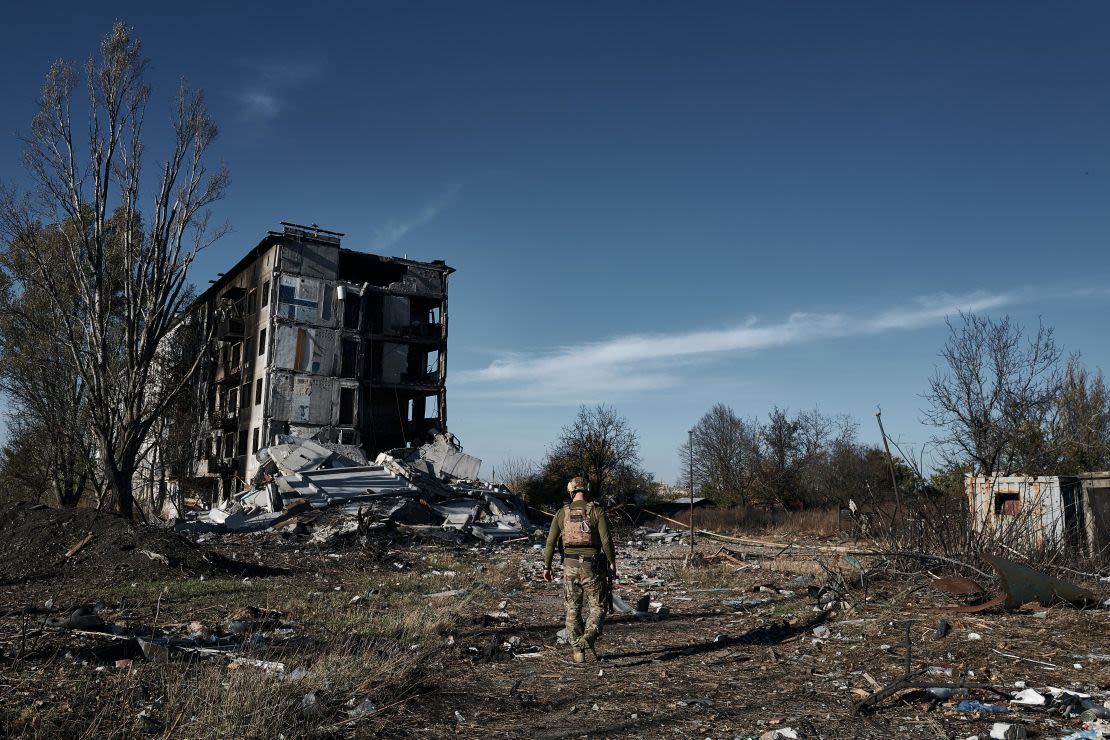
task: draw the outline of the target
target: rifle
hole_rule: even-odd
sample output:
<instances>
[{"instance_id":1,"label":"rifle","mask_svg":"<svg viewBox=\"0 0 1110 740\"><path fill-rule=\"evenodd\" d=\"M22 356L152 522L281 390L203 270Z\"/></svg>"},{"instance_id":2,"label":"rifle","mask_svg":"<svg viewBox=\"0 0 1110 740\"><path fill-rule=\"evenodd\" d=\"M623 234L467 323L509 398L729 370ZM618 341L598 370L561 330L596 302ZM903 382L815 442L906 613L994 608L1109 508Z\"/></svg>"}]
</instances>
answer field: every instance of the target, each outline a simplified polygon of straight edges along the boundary
<instances>
[{"instance_id":1,"label":"rifle","mask_svg":"<svg viewBox=\"0 0 1110 740\"><path fill-rule=\"evenodd\" d=\"M596 556L596 567L601 568L602 588L601 599L605 610L605 614L610 614L614 612L613 599L613 588L612 571L609 566L608 559L603 551Z\"/></svg>"}]
</instances>

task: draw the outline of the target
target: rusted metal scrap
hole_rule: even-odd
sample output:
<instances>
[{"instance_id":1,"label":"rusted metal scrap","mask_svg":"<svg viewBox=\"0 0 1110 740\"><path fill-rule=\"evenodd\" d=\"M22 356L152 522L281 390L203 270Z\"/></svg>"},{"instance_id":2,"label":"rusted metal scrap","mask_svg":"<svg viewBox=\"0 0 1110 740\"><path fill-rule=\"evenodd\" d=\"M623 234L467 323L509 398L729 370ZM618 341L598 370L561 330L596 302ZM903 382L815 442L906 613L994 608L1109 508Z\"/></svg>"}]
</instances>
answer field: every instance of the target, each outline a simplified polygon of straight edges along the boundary
<instances>
[{"instance_id":1,"label":"rusted metal scrap","mask_svg":"<svg viewBox=\"0 0 1110 740\"><path fill-rule=\"evenodd\" d=\"M983 603L939 608L941 612L974 613L1000 606L1008 610L1016 610L1026 603L1036 601L1044 607L1060 602L1080 606L1097 603L1097 596L1088 589L1040 572L1023 564L1016 563L1000 557L984 554L983 559L997 571L1003 593ZM967 593L963 591L949 590L959 587L959 581L966 581L976 586L975 582L958 576L935 580L931 585L949 593Z\"/></svg>"},{"instance_id":2,"label":"rusted metal scrap","mask_svg":"<svg viewBox=\"0 0 1110 740\"><path fill-rule=\"evenodd\" d=\"M960 595L973 596L985 593L985 589L972 579L962 576L955 575L938 578L932 581L929 585L934 588L953 595Z\"/></svg>"},{"instance_id":3,"label":"rusted metal scrap","mask_svg":"<svg viewBox=\"0 0 1110 740\"><path fill-rule=\"evenodd\" d=\"M1059 601L1079 606L1098 602L1094 593L1087 589L1064 580L1045 574L1026 566L996 556L984 554L983 558L998 571L1001 584L1006 597L1004 605L1007 609L1017 609L1022 605L1031 601L1036 601L1043 606L1049 606Z\"/></svg>"}]
</instances>

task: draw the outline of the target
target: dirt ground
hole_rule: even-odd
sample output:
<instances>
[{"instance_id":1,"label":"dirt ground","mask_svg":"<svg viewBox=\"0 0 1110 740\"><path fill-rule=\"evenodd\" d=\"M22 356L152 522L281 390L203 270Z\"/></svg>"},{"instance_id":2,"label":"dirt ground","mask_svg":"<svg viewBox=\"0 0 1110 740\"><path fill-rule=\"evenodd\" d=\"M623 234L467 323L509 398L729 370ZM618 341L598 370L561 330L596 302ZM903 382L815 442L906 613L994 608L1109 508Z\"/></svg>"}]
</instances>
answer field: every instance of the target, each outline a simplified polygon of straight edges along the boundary
<instances>
[{"instance_id":1,"label":"dirt ground","mask_svg":"<svg viewBox=\"0 0 1110 740\"><path fill-rule=\"evenodd\" d=\"M728 546L741 553L739 562L712 561L721 544L699 539L695 563L687 563L688 542L652 543L642 530L618 530L619 595L629 605L646 596L646 613L610 617L598 646L601 660L576 666L555 635L564 626L561 583L545 584L540 576L540 552L533 544L457 547L390 534L366 547L354 542L316 544L277 535L205 535L198 542L84 512L6 511L0 529L6 539L0 612L0 734L32 737L273 737L613 737L770 738L775 730L815 738L988 738L994 721L1023 724L1030 737L1061 738L1082 728L1082 721L1051 708L1010 705L985 688L946 700L931 700L921 691L904 690L855 717L852 704L905 673L907 627L913 667L939 682L972 682L1006 692L1051 686L1086 693L1100 704L1110 698L1110 610L1029 605L1018 611L939 615L930 608L955 602L928 587L925 571L899 572L823 550ZM232 641L229 656L180 656L160 664L138 648L136 637L174 639L189 633ZM851 586L828 610L819 606L829 571L844 574ZM1006 715L957 710L961 698L1008 706ZM85 629L65 623L79 607L104 625ZM95 537L72 559L64 554L90 530ZM934 635L941 616L952 625L945 637Z\"/></svg>"}]
</instances>

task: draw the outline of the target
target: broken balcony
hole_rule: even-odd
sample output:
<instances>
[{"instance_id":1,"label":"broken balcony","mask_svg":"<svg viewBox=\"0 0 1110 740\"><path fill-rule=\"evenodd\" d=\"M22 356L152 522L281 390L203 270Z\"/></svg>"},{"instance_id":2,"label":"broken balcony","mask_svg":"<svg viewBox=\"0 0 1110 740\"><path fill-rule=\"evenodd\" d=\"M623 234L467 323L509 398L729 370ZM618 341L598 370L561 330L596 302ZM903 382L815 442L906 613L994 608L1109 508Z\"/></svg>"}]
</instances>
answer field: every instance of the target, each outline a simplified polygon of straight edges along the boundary
<instances>
[{"instance_id":1,"label":"broken balcony","mask_svg":"<svg viewBox=\"0 0 1110 740\"><path fill-rule=\"evenodd\" d=\"M237 411L233 410L231 411L218 411L211 414L209 418L209 425L211 429L218 430L233 430L237 429L239 420Z\"/></svg>"},{"instance_id":2,"label":"broken balcony","mask_svg":"<svg viewBox=\"0 0 1110 740\"><path fill-rule=\"evenodd\" d=\"M238 363L222 362L217 365L214 377L214 382L219 385L226 384L238 384L243 374L243 363Z\"/></svg>"},{"instance_id":3,"label":"broken balcony","mask_svg":"<svg viewBox=\"0 0 1110 740\"><path fill-rule=\"evenodd\" d=\"M207 471L209 474L230 473L234 472L235 462L233 459L227 459L214 456L207 457Z\"/></svg>"},{"instance_id":4,"label":"broken balcony","mask_svg":"<svg viewBox=\"0 0 1110 740\"><path fill-rule=\"evenodd\" d=\"M220 341L230 341L241 340L246 337L246 323L243 318L233 317L222 317L217 323L215 331L215 338Z\"/></svg>"}]
</instances>

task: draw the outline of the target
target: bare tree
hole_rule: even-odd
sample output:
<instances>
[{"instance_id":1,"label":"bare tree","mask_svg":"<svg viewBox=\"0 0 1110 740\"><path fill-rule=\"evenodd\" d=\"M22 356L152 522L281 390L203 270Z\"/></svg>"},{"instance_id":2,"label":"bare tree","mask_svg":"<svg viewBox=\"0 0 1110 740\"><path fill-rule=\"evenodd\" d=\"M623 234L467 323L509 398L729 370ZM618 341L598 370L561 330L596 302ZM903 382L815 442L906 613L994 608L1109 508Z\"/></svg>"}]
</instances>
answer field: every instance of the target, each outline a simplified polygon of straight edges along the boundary
<instances>
[{"instance_id":1,"label":"bare tree","mask_svg":"<svg viewBox=\"0 0 1110 740\"><path fill-rule=\"evenodd\" d=\"M1110 468L1110 394L1106 387L1101 370L1090 373L1082 364L1078 355L1071 355L1068 360L1060 389L1053 432L1053 437L1060 451L1061 472L1073 473Z\"/></svg>"},{"instance_id":2,"label":"bare tree","mask_svg":"<svg viewBox=\"0 0 1110 740\"><path fill-rule=\"evenodd\" d=\"M587 478L595 495L599 497L616 491L618 480L628 480L630 472L639 470L640 462L638 436L625 419L611 406L600 405L591 408L582 406L573 422L563 429L555 448L548 457L563 460L577 474Z\"/></svg>"},{"instance_id":3,"label":"bare tree","mask_svg":"<svg viewBox=\"0 0 1110 740\"><path fill-rule=\"evenodd\" d=\"M122 515L133 514L133 477L148 432L178 391L190 380L190 373L170 387L154 378L159 347L188 298L188 271L198 253L223 232L210 230L207 207L223 195L229 179L224 166L208 173L204 157L217 132L202 95L182 84L177 96L171 150L157 170L156 184L148 195L143 188L143 127L150 90L144 79L146 65L140 43L121 22L116 24L85 67L87 110L79 111L78 74L70 63L56 62L48 72L27 142L25 162L37 188L24 198L7 191L0 209L0 226L10 247L17 244L34 260L34 279L22 289L46 291L53 326L79 377L87 403L88 427L95 440L101 468ZM44 245L57 239L65 246L57 255ZM76 121L88 121L85 132Z\"/></svg>"},{"instance_id":4,"label":"bare tree","mask_svg":"<svg viewBox=\"0 0 1110 740\"><path fill-rule=\"evenodd\" d=\"M757 423L743 420L726 404L718 403L702 416L692 430L694 481L701 494L721 504L734 505L747 505L749 491L756 469L759 428ZM690 440L679 446L679 457L684 470L689 461Z\"/></svg>"},{"instance_id":5,"label":"bare tree","mask_svg":"<svg viewBox=\"0 0 1110 740\"><path fill-rule=\"evenodd\" d=\"M1007 316L997 320L962 312L958 321L949 321L950 336L939 354L944 364L934 372L924 397L931 405L924 412L924 421L940 430L934 439L947 458L946 463L954 467L970 461L977 473L1012 472L1019 466L1035 465L1045 457L1042 434L1052 413L1060 386L1059 353L1051 329L1039 323L1036 333L1029 335Z\"/></svg>"}]
</instances>

